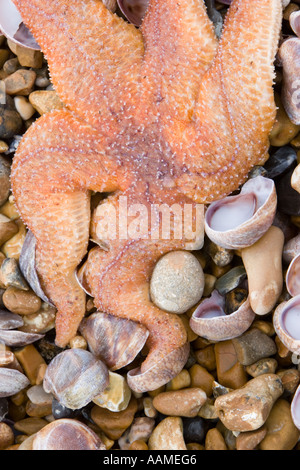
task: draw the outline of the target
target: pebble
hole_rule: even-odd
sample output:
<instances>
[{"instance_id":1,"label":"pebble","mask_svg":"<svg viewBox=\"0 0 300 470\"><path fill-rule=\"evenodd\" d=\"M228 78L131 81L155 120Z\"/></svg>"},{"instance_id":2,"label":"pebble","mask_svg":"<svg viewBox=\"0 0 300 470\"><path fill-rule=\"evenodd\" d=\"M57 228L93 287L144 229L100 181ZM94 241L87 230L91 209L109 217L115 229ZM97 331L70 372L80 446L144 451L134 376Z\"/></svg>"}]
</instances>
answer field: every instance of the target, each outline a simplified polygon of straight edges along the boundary
<instances>
[{"instance_id":1,"label":"pebble","mask_svg":"<svg viewBox=\"0 0 300 470\"><path fill-rule=\"evenodd\" d=\"M154 429L150 438L148 442L148 446L150 450L187 450L183 435L183 425L181 417L167 417L160 422Z\"/></svg>"},{"instance_id":2,"label":"pebble","mask_svg":"<svg viewBox=\"0 0 300 470\"><path fill-rule=\"evenodd\" d=\"M215 288L221 295L225 295L240 285L244 279L246 279L247 275L244 266L237 266L231 269L217 280L215 284Z\"/></svg>"},{"instance_id":3,"label":"pebble","mask_svg":"<svg viewBox=\"0 0 300 470\"><path fill-rule=\"evenodd\" d=\"M64 106L60 99L55 91L49 90L38 90L33 92L29 96L29 100L34 109L41 115L51 112L53 110L58 110L63 108Z\"/></svg>"},{"instance_id":4,"label":"pebble","mask_svg":"<svg viewBox=\"0 0 300 470\"><path fill-rule=\"evenodd\" d=\"M31 333L39 333L43 334L51 330L55 327L56 309L48 304L43 302L40 310L36 313L28 315L23 315L23 320L24 324L21 330Z\"/></svg>"},{"instance_id":5,"label":"pebble","mask_svg":"<svg viewBox=\"0 0 300 470\"><path fill-rule=\"evenodd\" d=\"M277 374L280 378L285 391L289 394L294 394L299 384L300 380L300 371L296 369L284 369L286 370L281 370L277 372Z\"/></svg>"},{"instance_id":6,"label":"pebble","mask_svg":"<svg viewBox=\"0 0 300 470\"><path fill-rule=\"evenodd\" d=\"M27 120L31 118L35 113L36 111L31 104L28 99L24 96L16 96L14 99L15 107L17 111L23 120Z\"/></svg>"},{"instance_id":7,"label":"pebble","mask_svg":"<svg viewBox=\"0 0 300 470\"><path fill-rule=\"evenodd\" d=\"M11 446L14 442L14 435L13 431L9 425L3 422L0 422L0 450L2 450L9 446Z\"/></svg>"},{"instance_id":8,"label":"pebble","mask_svg":"<svg viewBox=\"0 0 300 470\"><path fill-rule=\"evenodd\" d=\"M132 396L128 406L126 409L118 412L113 412L107 409L100 407L96 405L92 408L91 413L91 417L92 419L102 431L106 434L108 438L114 440L118 440L126 430L132 423L136 412L138 408L138 404L136 398Z\"/></svg>"},{"instance_id":9,"label":"pebble","mask_svg":"<svg viewBox=\"0 0 300 470\"><path fill-rule=\"evenodd\" d=\"M29 417L18 421L14 424L14 428L18 431L29 436L36 433L41 429L49 423L44 419L42 418L33 417Z\"/></svg>"},{"instance_id":10,"label":"pebble","mask_svg":"<svg viewBox=\"0 0 300 470\"><path fill-rule=\"evenodd\" d=\"M3 80L5 87L6 93L9 95L17 95L28 96L32 92L36 78L36 73L32 70L23 69L21 68L12 74L7 77Z\"/></svg>"},{"instance_id":11,"label":"pebble","mask_svg":"<svg viewBox=\"0 0 300 470\"><path fill-rule=\"evenodd\" d=\"M19 230L18 230L17 234L12 237L6 242L2 245L1 250L5 255L6 257L10 258L14 258L17 260L19 260L21 252L22 247L24 243L26 235L26 228L21 219L17 218L18 219L14 219L14 221L17 225Z\"/></svg>"},{"instance_id":12,"label":"pebble","mask_svg":"<svg viewBox=\"0 0 300 470\"><path fill-rule=\"evenodd\" d=\"M0 398L0 422L2 422L8 413L8 402L7 398Z\"/></svg>"},{"instance_id":13,"label":"pebble","mask_svg":"<svg viewBox=\"0 0 300 470\"><path fill-rule=\"evenodd\" d=\"M36 385L40 370L41 366L47 366L43 358L33 344L30 344L20 349L15 351L15 355L24 370L25 373L31 384L32 385Z\"/></svg>"},{"instance_id":14,"label":"pebble","mask_svg":"<svg viewBox=\"0 0 300 470\"><path fill-rule=\"evenodd\" d=\"M295 150L290 146L283 146L277 150L272 154L271 154L269 158L263 167L267 170L267 178L273 179L281 175L293 165L294 165L297 160L297 155Z\"/></svg>"},{"instance_id":15,"label":"pebble","mask_svg":"<svg viewBox=\"0 0 300 470\"><path fill-rule=\"evenodd\" d=\"M188 388L182 390L163 392L156 396L153 400L153 406L161 413L168 416L195 417L198 413L201 407L205 402L207 398L206 393L202 389L198 388Z\"/></svg>"},{"instance_id":16,"label":"pebble","mask_svg":"<svg viewBox=\"0 0 300 470\"><path fill-rule=\"evenodd\" d=\"M216 411L221 421L229 430L234 431L243 432L255 430L261 427L266 421L275 402L283 394L283 387L280 378L275 374L264 374L249 381L246 385L239 389L218 397L215 402Z\"/></svg>"},{"instance_id":17,"label":"pebble","mask_svg":"<svg viewBox=\"0 0 300 470\"><path fill-rule=\"evenodd\" d=\"M9 56L9 51L5 49L0 49L0 68L3 68L4 63L8 60Z\"/></svg>"},{"instance_id":18,"label":"pebble","mask_svg":"<svg viewBox=\"0 0 300 470\"><path fill-rule=\"evenodd\" d=\"M148 450L148 448L147 444L143 441L141 440L137 440L130 444L129 449L130 450L135 450L133 451L140 450Z\"/></svg>"},{"instance_id":19,"label":"pebble","mask_svg":"<svg viewBox=\"0 0 300 470\"><path fill-rule=\"evenodd\" d=\"M278 210L283 213L288 215L295 216L300 216L300 195L291 185L291 180L294 170L293 168L290 170L281 177L277 183Z\"/></svg>"},{"instance_id":20,"label":"pebble","mask_svg":"<svg viewBox=\"0 0 300 470\"><path fill-rule=\"evenodd\" d=\"M129 450L132 443L138 441L147 442L150 437L154 427L155 427L155 420L151 418L143 417L138 417L134 419L132 424L121 437L118 441L121 450Z\"/></svg>"},{"instance_id":21,"label":"pebble","mask_svg":"<svg viewBox=\"0 0 300 470\"><path fill-rule=\"evenodd\" d=\"M143 404L144 414L148 417L152 418L156 418L157 414L158 414L156 409L154 408L153 404L153 400L151 397L147 396L143 398Z\"/></svg>"},{"instance_id":22,"label":"pebble","mask_svg":"<svg viewBox=\"0 0 300 470\"><path fill-rule=\"evenodd\" d=\"M0 246L2 245L18 232L18 226L10 219L2 214L0 214Z\"/></svg>"},{"instance_id":23,"label":"pebble","mask_svg":"<svg viewBox=\"0 0 300 470\"><path fill-rule=\"evenodd\" d=\"M28 400L26 404L26 414L31 417L37 417L42 418L47 416L51 414L52 412L52 405L50 404L35 404Z\"/></svg>"},{"instance_id":24,"label":"pebble","mask_svg":"<svg viewBox=\"0 0 300 470\"><path fill-rule=\"evenodd\" d=\"M202 297L204 286L204 274L201 265L195 256L191 253L183 251L174 251L165 255L157 262L152 274L150 282L150 296L154 304L163 310L173 313L181 314L185 312L196 304Z\"/></svg>"},{"instance_id":25,"label":"pebble","mask_svg":"<svg viewBox=\"0 0 300 470\"><path fill-rule=\"evenodd\" d=\"M227 293L225 297L225 306L224 310L227 315L229 315L234 312L238 310L243 303L247 300L248 296L248 289L236 288L235 289Z\"/></svg>"},{"instance_id":26,"label":"pebble","mask_svg":"<svg viewBox=\"0 0 300 470\"><path fill-rule=\"evenodd\" d=\"M232 340L227 340L215 344L216 366L218 382L222 385L234 389L238 389L247 383L247 375L242 364L238 360L235 348L233 344Z\"/></svg>"},{"instance_id":27,"label":"pebble","mask_svg":"<svg viewBox=\"0 0 300 470\"><path fill-rule=\"evenodd\" d=\"M206 393L207 397L209 397L212 395L212 391L214 379L214 376L208 372L205 368L197 364L194 364L189 370L189 372L191 379L190 387L197 387L201 389Z\"/></svg>"},{"instance_id":28,"label":"pebble","mask_svg":"<svg viewBox=\"0 0 300 470\"><path fill-rule=\"evenodd\" d=\"M253 377L254 378L260 376L258 375L267 374L274 374L278 366L276 359L270 358L265 358L259 360L251 365L247 366L246 369L247 373Z\"/></svg>"},{"instance_id":29,"label":"pebble","mask_svg":"<svg viewBox=\"0 0 300 470\"><path fill-rule=\"evenodd\" d=\"M207 432L207 425L204 420L200 417L198 416L194 418L183 418L182 423L183 421L183 434L185 443L201 443L204 441L206 430Z\"/></svg>"},{"instance_id":30,"label":"pebble","mask_svg":"<svg viewBox=\"0 0 300 470\"><path fill-rule=\"evenodd\" d=\"M210 398L208 398L204 405L200 408L198 415L198 416L203 418L207 420L217 420L218 418L218 414L217 416L216 410L214 406L214 400Z\"/></svg>"},{"instance_id":31,"label":"pebble","mask_svg":"<svg viewBox=\"0 0 300 470\"><path fill-rule=\"evenodd\" d=\"M26 393L29 399L33 404L40 405L51 405L52 407L53 395L45 392L43 386L41 385L37 385L30 387L26 392Z\"/></svg>"},{"instance_id":32,"label":"pebble","mask_svg":"<svg viewBox=\"0 0 300 470\"><path fill-rule=\"evenodd\" d=\"M10 189L10 166L8 162L4 157L0 155L0 205L4 204L4 203L7 199L9 195ZM1 109L2 109L0 104L0 137L1 135Z\"/></svg>"},{"instance_id":33,"label":"pebble","mask_svg":"<svg viewBox=\"0 0 300 470\"><path fill-rule=\"evenodd\" d=\"M231 262L233 258L234 254L233 251L219 246L210 240L208 238L205 242L204 248L205 250L209 255L216 266L220 267L224 267L228 266Z\"/></svg>"},{"instance_id":34,"label":"pebble","mask_svg":"<svg viewBox=\"0 0 300 470\"><path fill-rule=\"evenodd\" d=\"M184 369L182 369L182 371L175 377L169 382L166 385L166 390L169 391L173 391L178 390L189 387L191 383L191 378L188 370Z\"/></svg>"},{"instance_id":35,"label":"pebble","mask_svg":"<svg viewBox=\"0 0 300 470\"><path fill-rule=\"evenodd\" d=\"M24 315L30 315L36 313L40 310L42 303L40 298L30 289L26 291L20 289L16 287L8 287L5 292L3 296L3 302L7 309L12 312L17 314Z\"/></svg>"},{"instance_id":36,"label":"pebble","mask_svg":"<svg viewBox=\"0 0 300 470\"><path fill-rule=\"evenodd\" d=\"M292 450L297 443L300 436L300 432L296 427L291 417L290 404L289 402L283 399L279 399L274 405L266 422L266 426L267 432L265 437L259 445L260 450Z\"/></svg>"},{"instance_id":37,"label":"pebble","mask_svg":"<svg viewBox=\"0 0 300 470\"><path fill-rule=\"evenodd\" d=\"M19 62L22 67L24 67L41 68L43 64L43 55L41 51L34 50L29 48L23 47L17 44L16 49L16 54Z\"/></svg>"},{"instance_id":38,"label":"pebble","mask_svg":"<svg viewBox=\"0 0 300 470\"><path fill-rule=\"evenodd\" d=\"M25 290L25 291L29 290L29 287L21 272L17 261L13 258L5 258L1 265L0 270L0 284L2 284L2 287L14 287L18 289Z\"/></svg>"},{"instance_id":39,"label":"pebble","mask_svg":"<svg viewBox=\"0 0 300 470\"><path fill-rule=\"evenodd\" d=\"M21 67L17 57L13 57L15 58L9 59L3 64L3 68L4 72L8 75L10 75L17 71Z\"/></svg>"},{"instance_id":40,"label":"pebble","mask_svg":"<svg viewBox=\"0 0 300 470\"><path fill-rule=\"evenodd\" d=\"M205 450L213 450L215 451L228 450L225 442L224 438L221 433L217 428L213 428L209 430L208 429L205 440Z\"/></svg>"},{"instance_id":41,"label":"pebble","mask_svg":"<svg viewBox=\"0 0 300 470\"><path fill-rule=\"evenodd\" d=\"M239 337L232 340L233 345L236 353L238 361L245 366L253 364L259 360L276 354L277 348L274 340L256 328L252 328Z\"/></svg>"},{"instance_id":42,"label":"pebble","mask_svg":"<svg viewBox=\"0 0 300 470\"><path fill-rule=\"evenodd\" d=\"M244 432L239 434L236 439L236 450L242 450L247 451L256 449L257 447L264 438L265 437L267 432L267 428L264 426L259 429L254 431Z\"/></svg>"},{"instance_id":43,"label":"pebble","mask_svg":"<svg viewBox=\"0 0 300 470\"><path fill-rule=\"evenodd\" d=\"M282 291L283 286L282 263L282 256L284 241L284 235L281 229L272 225L267 232L255 243L251 246L241 250L242 258L247 274L248 280L250 304L253 311L259 315L264 315L270 312L275 305Z\"/></svg>"},{"instance_id":44,"label":"pebble","mask_svg":"<svg viewBox=\"0 0 300 470\"><path fill-rule=\"evenodd\" d=\"M125 410L129 403L131 396L131 390L128 386L126 380L122 375L109 371L109 384L107 388L93 399L92 401L97 405L115 412Z\"/></svg>"},{"instance_id":45,"label":"pebble","mask_svg":"<svg viewBox=\"0 0 300 470\"><path fill-rule=\"evenodd\" d=\"M269 137L270 145L276 147L282 147L288 144L298 134L300 127L292 123L284 109L281 99L278 93L275 93L275 100L277 108L277 112L276 119L275 123Z\"/></svg>"},{"instance_id":46,"label":"pebble","mask_svg":"<svg viewBox=\"0 0 300 470\"><path fill-rule=\"evenodd\" d=\"M216 363L214 345L210 345L205 348L197 350L194 353L197 363L202 366L209 371L212 371L216 369Z\"/></svg>"}]
</instances>

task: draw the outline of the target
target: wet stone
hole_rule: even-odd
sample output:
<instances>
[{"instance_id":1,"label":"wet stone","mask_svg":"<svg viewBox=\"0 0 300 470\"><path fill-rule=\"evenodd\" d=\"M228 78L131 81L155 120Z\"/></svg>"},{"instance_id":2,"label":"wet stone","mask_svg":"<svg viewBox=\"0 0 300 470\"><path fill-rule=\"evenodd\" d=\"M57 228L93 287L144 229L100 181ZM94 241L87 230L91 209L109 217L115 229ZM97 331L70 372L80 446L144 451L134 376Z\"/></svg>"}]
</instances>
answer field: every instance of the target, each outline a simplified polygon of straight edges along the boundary
<instances>
[{"instance_id":1,"label":"wet stone","mask_svg":"<svg viewBox=\"0 0 300 470\"><path fill-rule=\"evenodd\" d=\"M267 178L273 179L281 175L289 169L293 165L294 165L297 160L297 156L296 152L291 146L285 146L280 148L271 155L263 167L267 170Z\"/></svg>"},{"instance_id":2,"label":"wet stone","mask_svg":"<svg viewBox=\"0 0 300 470\"><path fill-rule=\"evenodd\" d=\"M201 443L204 441L206 430L207 432L207 425L205 421L205 420L198 416L194 418L183 418L182 423L183 421L183 431L184 441L187 443Z\"/></svg>"},{"instance_id":3,"label":"wet stone","mask_svg":"<svg viewBox=\"0 0 300 470\"><path fill-rule=\"evenodd\" d=\"M244 279L246 279L247 275L244 266L236 266L230 270L218 279L215 284L215 287L221 295L224 295L228 293L239 286Z\"/></svg>"},{"instance_id":4,"label":"wet stone","mask_svg":"<svg viewBox=\"0 0 300 470\"><path fill-rule=\"evenodd\" d=\"M281 212L289 215L296 216L300 216L300 195L297 191L292 188L291 183L291 179L294 168L285 174L280 179L277 184L278 208Z\"/></svg>"},{"instance_id":5,"label":"wet stone","mask_svg":"<svg viewBox=\"0 0 300 470\"><path fill-rule=\"evenodd\" d=\"M81 415L81 410L73 410L62 405L57 399L53 398L52 401L52 414L55 420L56 419L61 419L65 418L74 419Z\"/></svg>"},{"instance_id":6,"label":"wet stone","mask_svg":"<svg viewBox=\"0 0 300 470\"><path fill-rule=\"evenodd\" d=\"M253 364L259 360L276 354L277 350L276 345L272 338L266 335L256 328L253 328L245 333L239 337L232 340L237 356L238 361L245 366Z\"/></svg>"},{"instance_id":7,"label":"wet stone","mask_svg":"<svg viewBox=\"0 0 300 470\"><path fill-rule=\"evenodd\" d=\"M262 359L246 367L246 369L247 373L253 377L253 378L263 374L274 373L276 371L278 364L276 360L272 358L265 358L267 359Z\"/></svg>"}]
</instances>

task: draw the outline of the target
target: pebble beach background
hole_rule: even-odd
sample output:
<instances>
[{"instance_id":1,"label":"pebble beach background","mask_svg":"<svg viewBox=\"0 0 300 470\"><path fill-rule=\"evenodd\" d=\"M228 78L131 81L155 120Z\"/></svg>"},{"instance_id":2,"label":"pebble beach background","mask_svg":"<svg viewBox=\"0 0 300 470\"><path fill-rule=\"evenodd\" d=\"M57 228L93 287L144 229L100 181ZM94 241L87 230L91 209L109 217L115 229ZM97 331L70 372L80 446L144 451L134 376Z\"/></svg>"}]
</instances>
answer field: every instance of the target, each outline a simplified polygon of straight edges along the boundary
<instances>
[{"instance_id":1,"label":"pebble beach background","mask_svg":"<svg viewBox=\"0 0 300 470\"><path fill-rule=\"evenodd\" d=\"M276 205L266 210L273 215L265 230L256 241L241 249L221 247L207 230L203 249L191 252L174 252L164 257L155 267L150 286L151 299L158 306L179 315L186 327L191 348L185 367L174 379L159 389L142 394L134 393L126 383L126 373L142 363L147 353L145 331L137 326L116 324L104 350L98 351L100 330L109 332L113 321L108 315L97 313L91 297L87 296L86 316L77 335L63 351L55 345L55 319L56 309L33 291L20 266L20 257L27 231L16 209L10 187L10 165L23 134L41 115L64 106L53 88L42 52L24 48L0 35L0 79L3 84L0 108L0 450L36 450L53 447L58 436L63 436L71 450L80 442L82 448L90 450L300 450L300 426L300 319L289 327L287 302L293 301L293 309L298 307L298 263L289 269L300 253L300 194L296 190L299 177L297 170L300 160L300 126L287 115L283 76L297 73L292 64L278 58L276 65L275 96L278 109L276 122L270 137L270 157L264 166L254 167L248 179L260 178L271 180ZM200 333L201 324L192 329L190 321L201 309L206 301L210 301L221 317L234 318L221 338ZM300 2L285 1L282 40L296 35L290 24L290 15L300 10ZM226 4L217 2L213 13L217 29L226 11ZM126 334L131 339L126 351L111 347L123 341ZM98 358L105 357L108 368ZM96 381L101 387L101 393L97 392Z\"/></svg>"}]
</instances>

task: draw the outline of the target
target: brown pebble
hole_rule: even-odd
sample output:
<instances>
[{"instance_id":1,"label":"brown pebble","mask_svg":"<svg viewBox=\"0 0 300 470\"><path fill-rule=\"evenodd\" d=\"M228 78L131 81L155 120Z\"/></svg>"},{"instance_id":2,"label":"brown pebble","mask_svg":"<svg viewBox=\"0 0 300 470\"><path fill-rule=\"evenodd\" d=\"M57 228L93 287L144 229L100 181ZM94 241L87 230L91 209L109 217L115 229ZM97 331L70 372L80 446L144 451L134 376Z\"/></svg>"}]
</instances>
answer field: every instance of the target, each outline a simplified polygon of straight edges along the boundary
<instances>
[{"instance_id":1,"label":"brown pebble","mask_svg":"<svg viewBox=\"0 0 300 470\"><path fill-rule=\"evenodd\" d=\"M32 92L29 96L29 100L32 105L38 112L41 115L45 114L55 109L62 109L64 105L63 104L55 91L49 90L39 90Z\"/></svg>"},{"instance_id":2,"label":"brown pebble","mask_svg":"<svg viewBox=\"0 0 300 470\"><path fill-rule=\"evenodd\" d=\"M22 315L30 315L35 313L39 311L42 304L41 300L31 289L27 291L22 290L15 287L8 287L3 296L3 302L7 309L12 312Z\"/></svg>"},{"instance_id":3,"label":"brown pebble","mask_svg":"<svg viewBox=\"0 0 300 470\"><path fill-rule=\"evenodd\" d=\"M9 425L3 422L0 422L0 450L2 450L9 446L11 446L14 442L14 435L13 431Z\"/></svg>"},{"instance_id":4,"label":"brown pebble","mask_svg":"<svg viewBox=\"0 0 300 470\"><path fill-rule=\"evenodd\" d=\"M300 378L300 371L296 369L285 369L287 370L282 370L277 372L277 374L280 378L282 382L285 391L291 394L293 394L296 390L299 384Z\"/></svg>"},{"instance_id":5,"label":"brown pebble","mask_svg":"<svg viewBox=\"0 0 300 470\"><path fill-rule=\"evenodd\" d=\"M105 408L101 408L97 405L92 408L91 413L91 417L97 425L110 439L114 440L118 440L129 426L131 425L138 408L138 403L135 397L132 397L127 408L125 410L118 412L113 412Z\"/></svg>"},{"instance_id":6,"label":"brown pebble","mask_svg":"<svg viewBox=\"0 0 300 470\"><path fill-rule=\"evenodd\" d=\"M0 215L0 246L3 244L18 232L18 226L11 220L5 216L1 214Z\"/></svg>"},{"instance_id":7,"label":"brown pebble","mask_svg":"<svg viewBox=\"0 0 300 470\"><path fill-rule=\"evenodd\" d=\"M216 367L216 363L214 347L213 345L210 345L205 348L201 349L195 351L195 356L197 363L205 368L209 371L213 371Z\"/></svg>"},{"instance_id":8,"label":"brown pebble","mask_svg":"<svg viewBox=\"0 0 300 470\"><path fill-rule=\"evenodd\" d=\"M174 390L172 391L178 390L189 387L191 382L190 374L189 374L188 370L184 369L181 372L169 382L166 385L166 391L169 391Z\"/></svg>"},{"instance_id":9,"label":"brown pebble","mask_svg":"<svg viewBox=\"0 0 300 470\"><path fill-rule=\"evenodd\" d=\"M19 95L26 96L30 94L33 89L36 77L36 73L34 71L25 69L18 69L18 70L3 80L5 85L6 93L9 95Z\"/></svg>"},{"instance_id":10,"label":"brown pebble","mask_svg":"<svg viewBox=\"0 0 300 470\"><path fill-rule=\"evenodd\" d=\"M20 65L24 67L41 68L43 64L43 56L42 52L17 45L16 50L16 54Z\"/></svg>"},{"instance_id":11,"label":"brown pebble","mask_svg":"<svg viewBox=\"0 0 300 470\"><path fill-rule=\"evenodd\" d=\"M215 402L215 407L218 415L223 424L231 431L245 432L255 430L261 427L266 421L275 402L283 394L283 387L280 378L275 374L264 374L252 379L245 385L239 389L218 397Z\"/></svg>"},{"instance_id":12,"label":"brown pebble","mask_svg":"<svg viewBox=\"0 0 300 470\"><path fill-rule=\"evenodd\" d=\"M153 400L153 406L161 413L168 416L176 416L189 417L191 418L197 416L198 413L201 407L205 402L207 398L206 393L200 388L187 388L182 390L174 391L170 391L162 393L156 396Z\"/></svg>"},{"instance_id":13,"label":"brown pebble","mask_svg":"<svg viewBox=\"0 0 300 470\"><path fill-rule=\"evenodd\" d=\"M44 404L46 405L40 404L34 404L29 399L26 405L26 412L28 416L42 418L51 414L52 412L52 404Z\"/></svg>"},{"instance_id":14,"label":"brown pebble","mask_svg":"<svg viewBox=\"0 0 300 470\"><path fill-rule=\"evenodd\" d=\"M246 369L247 373L253 377L256 377L260 375L270 373L274 374L277 368L278 364L276 360L272 358L267 358L265 359L261 359L253 364L246 367Z\"/></svg>"},{"instance_id":15,"label":"brown pebble","mask_svg":"<svg viewBox=\"0 0 300 470\"><path fill-rule=\"evenodd\" d=\"M189 443L186 446L188 451L189 450L205 450L205 447L202 445L198 443Z\"/></svg>"},{"instance_id":16,"label":"brown pebble","mask_svg":"<svg viewBox=\"0 0 300 470\"><path fill-rule=\"evenodd\" d=\"M239 434L236 439L236 449L239 450L254 450L260 443L264 438L266 436L267 430L265 426L263 426L263 427L257 430L248 432L244 432Z\"/></svg>"},{"instance_id":17,"label":"brown pebble","mask_svg":"<svg viewBox=\"0 0 300 470\"><path fill-rule=\"evenodd\" d=\"M215 349L216 363L218 382L222 385L229 388L233 389L237 389L241 387L247 383L247 375L242 364L238 361L236 351L233 344L232 340L227 340L215 344Z\"/></svg>"},{"instance_id":18,"label":"brown pebble","mask_svg":"<svg viewBox=\"0 0 300 470\"><path fill-rule=\"evenodd\" d=\"M132 442L129 447L129 450L135 450L133 451L140 450L148 450L148 446L145 442L141 440L137 440L137 441Z\"/></svg>"},{"instance_id":19,"label":"brown pebble","mask_svg":"<svg viewBox=\"0 0 300 470\"><path fill-rule=\"evenodd\" d=\"M150 438L148 442L148 446L150 450L187 450L184 440L183 433L183 428L182 419L179 417L167 417L160 422L154 429Z\"/></svg>"},{"instance_id":20,"label":"brown pebble","mask_svg":"<svg viewBox=\"0 0 300 470\"><path fill-rule=\"evenodd\" d=\"M217 451L222 450L228 450L224 439L220 431L216 428L211 428L213 429L209 429L206 435L205 442L205 450L213 450Z\"/></svg>"},{"instance_id":21,"label":"brown pebble","mask_svg":"<svg viewBox=\"0 0 300 470\"><path fill-rule=\"evenodd\" d=\"M289 402L283 399L279 399L274 405L266 422L267 433L259 447L262 450L292 450L297 443L300 436L300 432L296 427L291 417L290 404Z\"/></svg>"},{"instance_id":22,"label":"brown pebble","mask_svg":"<svg viewBox=\"0 0 300 470\"><path fill-rule=\"evenodd\" d=\"M31 435L36 433L41 429L49 423L44 419L35 417L30 417L21 420L15 423L14 426L15 429L27 435Z\"/></svg>"},{"instance_id":23,"label":"brown pebble","mask_svg":"<svg viewBox=\"0 0 300 470\"><path fill-rule=\"evenodd\" d=\"M193 387L197 387L201 388L206 394L209 398L212 394L213 384L214 380L214 376L211 374L203 367L198 364L194 364L189 370L190 375L191 379L191 383L190 386Z\"/></svg>"},{"instance_id":24,"label":"brown pebble","mask_svg":"<svg viewBox=\"0 0 300 470\"><path fill-rule=\"evenodd\" d=\"M41 366L47 366L43 358L34 345L30 344L25 347L15 351L15 355L23 368L32 386L37 384L37 379Z\"/></svg>"},{"instance_id":25,"label":"brown pebble","mask_svg":"<svg viewBox=\"0 0 300 470\"><path fill-rule=\"evenodd\" d=\"M263 358L267 358L272 355L276 354L277 350L276 345L272 338L271 338L259 330L254 328L249 330L239 337L232 340L237 356L238 361L245 366L251 365L252 364Z\"/></svg>"}]
</instances>

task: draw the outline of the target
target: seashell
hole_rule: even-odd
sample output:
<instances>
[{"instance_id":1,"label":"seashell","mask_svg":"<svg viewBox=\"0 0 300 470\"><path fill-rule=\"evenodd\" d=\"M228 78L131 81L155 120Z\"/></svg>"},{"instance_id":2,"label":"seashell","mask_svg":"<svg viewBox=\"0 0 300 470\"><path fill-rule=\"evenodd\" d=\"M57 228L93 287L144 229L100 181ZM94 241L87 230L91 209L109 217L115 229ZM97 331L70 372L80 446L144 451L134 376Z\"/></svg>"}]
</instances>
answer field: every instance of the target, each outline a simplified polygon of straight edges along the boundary
<instances>
[{"instance_id":1,"label":"seashell","mask_svg":"<svg viewBox=\"0 0 300 470\"><path fill-rule=\"evenodd\" d=\"M296 427L300 430L300 385L299 385L294 395L293 399L291 403L291 413L293 421Z\"/></svg>"},{"instance_id":2,"label":"seashell","mask_svg":"<svg viewBox=\"0 0 300 470\"><path fill-rule=\"evenodd\" d=\"M149 0L117 0L118 5L121 11L127 19L130 22L136 26L141 26L144 17L148 8Z\"/></svg>"},{"instance_id":3,"label":"seashell","mask_svg":"<svg viewBox=\"0 0 300 470\"><path fill-rule=\"evenodd\" d=\"M132 390L138 393L154 390L158 388L172 379L181 372L188 358L190 350L189 342L183 346L174 350L159 361L157 362L151 367L145 370L139 367L129 371L127 375L127 383Z\"/></svg>"},{"instance_id":4,"label":"seashell","mask_svg":"<svg viewBox=\"0 0 300 470\"><path fill-rule=\"evenodd\" d=\"M300 252L291 262L286 273L286 284L287 290L292 297L299 295L300 295Z\"/></svg>"},{"instance_id":5,"label":"seashell","mask_svg":"<svg viewBox=\"0 0 300 470\"><path fill-rule=\"evenodd\" d=\"M277 199L275 185L271 179L260 176L258 176L247 181L242 188L240 194L235 196L229 196L213 203L208 207L205 217L205 231L210 240L218 245L228 249L237 249L246 247L253 244L268 230L272 223L276 213Z\"/></svg>"},{"instance_id":6,"label":"seashell","mask_svg":"<svg viewBox=\"0 0 300 470\"><path fill-rule=\"evenodd\" d=\"M33 440L32 450L56 450L60 451L65 450L106 450L106 447L96 433L86 425L79 421L74 419L59 419L45 426L39 431L36 434Z\"/></svg>"},{"instance_id":7,"label":"seashell","mask_svg":"<svg viewBox=\"0 0 300 470\"><path fill-rule=\"evenodd\" d=\"M5 310L0 310L0 330L9 330L17 328L22 327L24 323L23 318L17 314L15 314Z\"/></svg>"},{"instance_id":8,"label":"seashell","mask_svg":"<svg viewBox=\"0 0 300 470\"><path fill-rule=\"evenodd\" d=\"M28 230L22 248L19 261L20 270L28 283L37 296L41 298L45 302L53 306L48 298L42 289L38 276L35 265L35 252L36 240L32 232Z\"/></svg>"},{"instance_id":9,"label":"seashell","mask_svg":"<svg viewBox=\"0 0 300 470\"><path fill-rule=\"evenodd\" d=\"M0 341L4 342L5 345L11 347L22 347L32 343L41 339L45 336L42 335L33 333L29 333L16 330L0 330Z\"/></svg>"},{"instance_id":10,"label":"seashell","mask_svg":"<svg viewBox=\"0 0 300 470\"><path fill-rule=\"evenodd\" d=\"M132 362L144 346L149 335L148 330L142 325L135 322L100 312L96 312L87 318L83 319L80 325L79 330L87 342L90 350L94 355L104 361L109 369L114 370L118 370Z\"/></svg>"},{"instance_id":11,"label":"seashell","mask_svg":"<svg viewBox=\"0 0 300 470\"><path fill-rule=\"evenodd\" d=\"M300 353L300 295L298 295L285 302L280 303L275 310L273 318L273 322L274 328L279 338L284 345L291 351L299 355Z\"/></svg>"},{"instance_id":12,"label":"seashell","mask_svg":"<svg viewBox=\"0 0 300 470\"><path fill-rule=\"evenodd\" d=\"M300 255L300 233L294 237L287 242L284 246L283 253L283 259L286 263L290 263L299 253Z\"/></svg>"},{"instance_id":13,"label":"seashell","mask_svg":"<svg viewBox=\"0 0 300 470\"><path fill-rule=\"evenodd\" d=\"M300 84L299 80L300 70L300 39L295 37L291 37L284 41L280 47L278 53L278 57L283 67L282 103L287 114L290 119L294 124L299 125L300 123Z\"/></svg>"},{"instance_id":14,"label":"seashell","mask_svg":"<svg viewBox=\"0 0 300 470\"><path fill-rule=\"evenodd\" d=\"M250 306L249 298L234 312L228 315L225 314L225 297L219 294L217 290L214 290L209 298L203 300L194 312L190 320L190 326L195 333L202 337L211 341L222 341L231 339L239 336L247 330L253 322L255 315Z\"/></svg>"},{"instance_id":15,"label":"seashell","mask_svg":"<svg viewBox=\"0 0 300 470\"><path fill-rule=\"evenodd\" d=\"M290 25L292 29L299 38L300 34L300 11L298 10L299 11L295 11L290 14L289 19Z\"/></svg>"},{"instance_id":16,"label":"seashell","mask_svg":"<svg viewBox=\"0 0 300 470\"><path fill-rule=\"evenodd\" d=\"M82 266L75 271L75 277L77 281L80 286L88 296L93 297L94 297L90 290L90 287L85 276L87 265L88 267L88 263L86 262L82 264Z\"/></svg>"},{"instance_id":17,"label":"seashell","mask_svg":"<svg viewBox=\"0 0 300 470\"><path fill-rule=\"evenodd\" d=\"M7 397L14 395L22 390L26 387L30 385L30 383L28 379L25 375L18 371L14 369L4 368L0 368L0 398Z\"/></svg>"},{"instance_id":18,"label":"seashell","mask_svg":"<svg viewBox=\"0 0 300 470\"><path fill-rule=\"evenodd\" d=\"M8 39L17 44L30 49L36 50L40 50L40 48L27 27L23 24L22 18L19 12L11 0L0 0L0 28L2 32Z\"/></svg>"},{"instance_id":19,"label":"seashell","mask_svg":"<svg viewBox=\"0 0 300 470\"><path fill-rule=\"evenodd\" d=\"M52 393L59 402L64 406L71 409L78 409L82 408L88 404L108 386L109 380L108 370L104 363L98 359L89 352L81 349L68 349L55 356L48 366L44 377L43 384L44 390L48 393Z\"/></svg>"}]
</instances>

